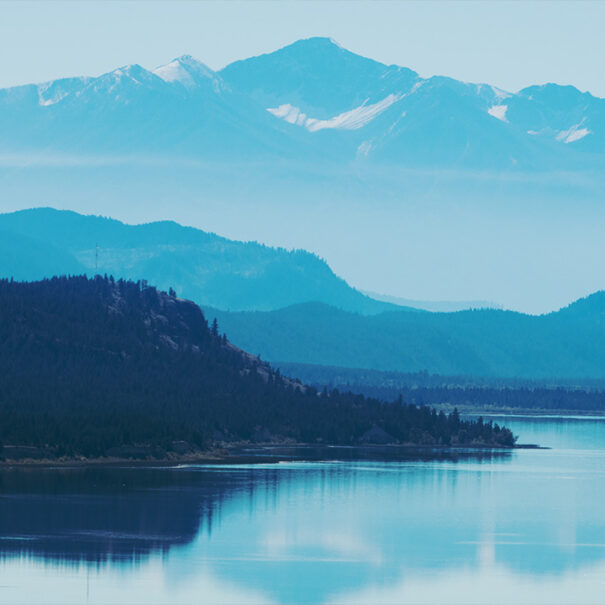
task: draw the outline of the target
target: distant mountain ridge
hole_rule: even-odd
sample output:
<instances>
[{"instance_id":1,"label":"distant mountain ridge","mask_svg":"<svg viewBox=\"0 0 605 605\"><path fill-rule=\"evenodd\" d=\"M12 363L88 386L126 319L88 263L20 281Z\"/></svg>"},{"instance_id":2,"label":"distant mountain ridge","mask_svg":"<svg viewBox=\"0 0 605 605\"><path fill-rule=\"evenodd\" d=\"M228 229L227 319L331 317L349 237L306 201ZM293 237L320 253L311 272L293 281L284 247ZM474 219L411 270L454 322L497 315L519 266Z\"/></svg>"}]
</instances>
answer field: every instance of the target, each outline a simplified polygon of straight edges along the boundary
<instances>
[{"instance_id":1,"label":"distant mountain ridge","mask_svg":"<svg viewBox=\"0 0 605 605\"><path fill-rule=\"evenodd\" d=\"M409 373L426 371L432 374L508 378L563 380L584 379L605 379L605 292L601 291L579 300L556 312L538 316L493 309L470 310L451 313L411 313L392 311L365 317L316 303L309 303L271 312L230 313L206 308L207 316L217 317L220 326L237 345L259 354L268 361L404 372Z\"/></svg>"},{"instance_id":2,"label":"distant mountain ridge","mask_svg":"<svg viewBox=\"0 0 605 605\"><path fill-rule=\"evenodd\" d=\"M210 158L214 161L251 159L260 157L317 161L369 161L410 165L527 169L574 165L605 153L605 100L568 86L548 84L510 93L486 84L469 84L441 76L422 78L410 68L383 64L348 51L328 38L312 38L298 41L275 52L238 61L216 72L188 54L150 71L138 65L127 65L95 78L85 77L64 79L0 90L0 126L3 136L0 152L135 154L160 157L170 154L185 158Z\"/></svg>"},{"instance_id":3,"label":"distant mountain ridge","mask_svg":"<svg viewBox=\"0 0 605 605\"><path fill-rule=\"evenodd\" d=\"M0 126L4 134L0 152L15 152L74 153L81 152L101 156L109 154L142 154L148 157L165 156L167 152L182 157L211 157L215 159L238 159L255 154L271 154L287 157L305 150L305 145L287 124L279 125L271 115L223 83L219 76L191 57L182 57L152 72L138 65L127 65L95 78L82 77L0 90Z\"/></svg>"},{"instance_id":4,"label":"distant mountain ridge","mask_svg":"<svg viewBox=\"0 0 605 605\"><path fill-rule=\"evenodd\" d=\"M253 242L240 242L168 221L136 225L128 225L112 219L43 208L0 215L0 272L0 276L30 281L56 275L105 273L119 278L148 280L150 284L166 289L175 288L179 295L194 300L197 304L233 310L271 310L303 302L318 301L340 308L361 313L375 313L398 307L390 303L374 300L351 287L342 279L336 276L325 261L306 251L273 248Z\"/></svg>"},{"instance_id":5,"label":"distant mountain ridge","mask_svg":"<svg viewBox=\"0 0 605 605\"><path fill-rule=\"evenodd\" d=\"M439 312L452 312L471 309L500 309L503 307L495 302L481 300L467 301L430 301L410 299L388 295L381 294L369 291L363 291L364 294L376 300L390 303L401 306L408 306L414 308L430 311Z\"/></svg>"},{"instance_id":6,"label":"distant mountain ridge","mask_svg":"<svg viewBox=\"0 0 605 605\"><path fill-rule=\"evenodd\" d=\"M275 52L236 62L221 70L221 76L233 86L245 91L275 115L312 132L326 131L326 137L336 138L336 132L351 131L349 143L356 142L356 157L369 157L381 161L421 163L442 162L481 163L480 151L489 151L486 162L509 168L519 163L536 161L534 154L538 147L552 159L552 155L542 143L553 142L602 153L605 149L605 100L581 92L571 86L548 85L528 87L514 94L486 84L469 84L442 76L423 78L408 68L380 63L354 54L327 38L313 38L299 41ZM488 141L499 142L497 148L488 149Z\"/></svg>"}]
</instances>

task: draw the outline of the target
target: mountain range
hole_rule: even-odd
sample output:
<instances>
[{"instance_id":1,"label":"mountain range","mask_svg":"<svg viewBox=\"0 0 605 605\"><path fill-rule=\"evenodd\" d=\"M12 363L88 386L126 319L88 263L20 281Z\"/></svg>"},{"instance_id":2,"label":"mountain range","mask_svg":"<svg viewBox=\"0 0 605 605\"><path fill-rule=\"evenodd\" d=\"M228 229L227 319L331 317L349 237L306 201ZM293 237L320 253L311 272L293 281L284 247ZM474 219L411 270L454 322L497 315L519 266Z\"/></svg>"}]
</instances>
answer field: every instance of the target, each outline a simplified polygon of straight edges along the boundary
<instances>
[{"instance_id":1,"label":"mountain range","mask_svg":"<svg viewBox=\"0 0 605 605\"><path fill-rule=\"evenodd\" d=\"M411 373L424 372L449 376L470 376L500 378L549 379L554 384L575 379L605 379L605 292L601 291L579 300L556 312L537 316L495 309L468 310L449 313L390 311L366 317L317 303L307 303L269 312L250 312L232 313L206 308L206 315L218 318L218 324L236 344L274 363L283 362Z\"/></svg>"},{"instance_id":2,"label":"mountain range","mask_svg":"<svg viewBox=\"0 0 605 605\"><path fill-rule=\"evenodd\" d=\"M591 260L605 253L605 245L598 225L605 219L604 100L566 85L544 84L508 93L488 84L470 84L443 76L423 77L408 67L387 65L345 50L328 38L310 38L261 56L238 61L216 72L188 55L151 70L134 64L94 77L85 76L0 90L0 193L2 211L48 206L113 217L132 224L169 219L241 240L255 240L279 247L310 250L329 261L335 272L364 290L419 300L493 300L509 308L533 312L551 310L602 287L602 276Z\"/></svg>"},{"instance_id":3,"label":"mountain range","mask_svg":"<svg viewBox=\"0 0 605 605\"><path fill-rule=\"evenodd\" d=\"M170 157L236 161L272 158L313 161L376 162L389 165L527 169L591 165L596 167L605 149L605 101L571 87L552 84L529 87L517 92L507 92L486 84L471 84L440 76L423 78L409 68L384 64L352 53L328 38L312 38L298 41L273 53L238 61L216 72L189 55L149 71L138 64L121 67L98 77L76 77L0 90L1 154L41 154L144 155L149 158Z\"/></svg>"}]
</instances>

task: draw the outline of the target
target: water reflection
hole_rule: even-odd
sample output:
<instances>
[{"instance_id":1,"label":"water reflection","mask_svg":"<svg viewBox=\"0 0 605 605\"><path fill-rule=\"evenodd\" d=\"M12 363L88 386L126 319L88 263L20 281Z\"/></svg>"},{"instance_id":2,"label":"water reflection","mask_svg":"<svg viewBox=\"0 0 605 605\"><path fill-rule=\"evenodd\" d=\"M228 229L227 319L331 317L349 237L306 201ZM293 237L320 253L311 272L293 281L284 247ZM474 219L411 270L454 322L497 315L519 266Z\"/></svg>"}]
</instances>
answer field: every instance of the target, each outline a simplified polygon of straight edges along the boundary
<instances>
[{"instance_id":1,"label":"water reflection","mask_svg":"<svg viewBox=\"0 0 605 605\"><path fill-rule=\"evenodd\" d=\"M535 436L543 444L550 434L565 440L565 449L515 451L511 456L451 460L359 461L307 462L171 469L135 468L9 471L0 472L0 602L52 602L48 595L57 595L56 602L201 602L259 603L528 602L598 602L605 588L605 524L600 505L605 495L605 421L588 421L562 426L553 419L527 422L517 418L516 433ZM580 597L573 593L584 582Z\"/></svg>"},{"instance_id":2,"label":"water reflection","mask_svg":"<svg viewBox=\"0 0 605 605\"><path fill-rule=\"evenodd\" d=\"M303 489L306 493L309 486L320 485L322 490L329 484L334 487L346 482L354 486L359 469L332 464L256 464L187 466L177 468L113 467L63 468L13 468L0 471L0 556L18 553L65 560L101 562L118 558L124 564L156 551L167 552L170 547L190 543L201 533L210 534L225 501L236 498L246 502L251 516L258 507L276 506L280 490ZM440 460L473 460L478 462L510 457L510 452L436 453ZM325 448L289 449L292 460L325 458ZM285 456L280 447L267 450L242 450L241 455L264 457ZM369 460L393 458L392 451L379 449L356 452ZM334 448L330 457L348 460L356 455L351 448ZM407 454L407 462L432 459L429 452Z\"/></svg>"},{"instance_id":3,"label":"water reflection","mask_svg":"<svg viewBox=\"0 0 605 605\"><path fill-rule=\"evenodd\" d=\"M186 473L174 473L153 469L73 469L13 470L0 473L0 551L4 557L13 553L37 555L47 558L96 562L112 559L128 562L155 551L166 552L170 547L191 542L198 532L209 528L224 496L230 489L229 481L213 480L211 485L202 477L197 476L194 484Z\"/></svg>"}]
</instances>

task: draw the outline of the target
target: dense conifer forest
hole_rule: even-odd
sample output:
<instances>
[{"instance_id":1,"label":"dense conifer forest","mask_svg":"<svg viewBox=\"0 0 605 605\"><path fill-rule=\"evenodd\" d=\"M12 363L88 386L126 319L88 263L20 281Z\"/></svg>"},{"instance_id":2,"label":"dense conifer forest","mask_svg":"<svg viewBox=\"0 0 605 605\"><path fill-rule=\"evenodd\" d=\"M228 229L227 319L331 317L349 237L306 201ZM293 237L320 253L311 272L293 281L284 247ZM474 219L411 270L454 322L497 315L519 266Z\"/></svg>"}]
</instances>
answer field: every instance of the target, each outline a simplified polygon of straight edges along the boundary
<instances>
[{"instance_id":1,"label":"dense conifer forest","mask_svg":"<svg viewBox=\"0 0 605 605\"><path fill-rule=\"evenodd\" d=\"M512 446L515 439L509 430L487 422L465 422L456 414L446 415L421 406L385 403L359 395L316 389L281 376L267 364L233 346L214 323L210 327L198 305L140 283L98 276L92 279L84 277L60 277L34 283L0 280L0 441L4 446L4 456L14 446L34 446L53 456L145 455L163 457L170 451L204 450L219 442L288 440L303 443L359 444L376 441L432 445L473 445Z\"/></svg>"},{"instance_id":2,"label":"dense conifer forest","mask_svg":"<svg viewBox=\"0 0 605 605\"><path fill-rule=\"evenodd\" d=\"M464 409L500 409L545 410L575 412L605 412L605 381L585 379L562 381L515 379L503 379L486 377L433 375L425 372L413 373L385 372L374 370L346 368L289 363L276 363L281 371L291 376L295 376L317 388L340 389L387 401L395 401L400 398L408 403L431 405L447 404Z\"/></svg>"}]
</instances>

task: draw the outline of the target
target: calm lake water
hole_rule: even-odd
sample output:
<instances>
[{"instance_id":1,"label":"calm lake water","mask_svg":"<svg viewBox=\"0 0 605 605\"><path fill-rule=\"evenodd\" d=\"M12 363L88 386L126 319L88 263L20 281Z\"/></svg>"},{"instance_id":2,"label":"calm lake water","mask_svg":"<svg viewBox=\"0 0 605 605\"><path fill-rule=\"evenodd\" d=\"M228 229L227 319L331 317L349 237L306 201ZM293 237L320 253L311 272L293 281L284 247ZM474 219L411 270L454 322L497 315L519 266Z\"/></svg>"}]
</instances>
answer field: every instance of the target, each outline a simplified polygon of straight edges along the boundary
<instances>
[{"instance_id":1,"label":"calm lake water","mask_svg":"<svg viewBox=\"0 0 605 605\"><path fill-rule=\"evenodd\" d=\"M550 450L519 450L504 455L432 461L287 462L278 464L185 467L176 469L83 469L5 470L0 472L0 603L279 603L532 603L605 603L605 419L508 417L506 421L522 441L551 446Z\"/></svg>"}]
</instances>

